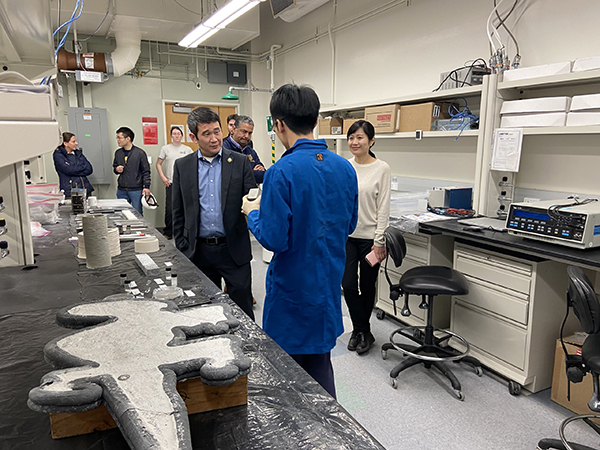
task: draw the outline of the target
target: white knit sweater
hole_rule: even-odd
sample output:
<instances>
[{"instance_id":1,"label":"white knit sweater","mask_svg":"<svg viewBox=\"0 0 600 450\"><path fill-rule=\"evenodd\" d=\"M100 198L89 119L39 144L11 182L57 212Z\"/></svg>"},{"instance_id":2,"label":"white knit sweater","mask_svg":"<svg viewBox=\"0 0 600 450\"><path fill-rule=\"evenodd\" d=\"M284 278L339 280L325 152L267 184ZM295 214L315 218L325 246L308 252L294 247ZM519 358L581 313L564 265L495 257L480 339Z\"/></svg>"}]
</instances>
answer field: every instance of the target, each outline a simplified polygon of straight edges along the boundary
<instances>
[{"instance_id":1,"label":"white knit sweater","mask_svg":"<svg viewBox=\"0 0 600 450\"><path fill-rule=\"evenodd\" d=\"M369 239L374 239L376 246L385 246L385 240L383 234L389 223L391 184L391 173L389 165L385 162L378 159L370 164L360 164L356 163L355 159L351 157L350 162L354 168L357 174L359 191L359 200L358 221L356 229L350 236L354 238Z\"/></svg>"}]
</instances>

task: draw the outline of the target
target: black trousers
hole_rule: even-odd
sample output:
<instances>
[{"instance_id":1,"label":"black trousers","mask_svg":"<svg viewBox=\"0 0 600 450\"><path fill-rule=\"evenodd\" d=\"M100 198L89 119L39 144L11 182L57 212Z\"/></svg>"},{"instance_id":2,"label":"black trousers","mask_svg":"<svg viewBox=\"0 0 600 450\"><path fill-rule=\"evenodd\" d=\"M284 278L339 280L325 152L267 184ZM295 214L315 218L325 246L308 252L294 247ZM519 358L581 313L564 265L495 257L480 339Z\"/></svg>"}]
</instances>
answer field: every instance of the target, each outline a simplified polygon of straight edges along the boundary
<instances>
[{"instance_id":1,"label":"black trousers","mask_svg":"<svg viewBox=\"0 0 600 450\"><path fill-rule=\"evenodd\" d=\"M370 317L374 307L375 302L376 286L379 268L379 264L373 267L365 260L365 256L370 253L374 242L372 239L366 239L348 238L346 246L346 261L345 270L342 281L345 300L347 304L355 332L370 332ZM360 287L358 274L360 268Z\"/></svg>"},{"instance_id":2,"label":"black trousers","mask_svg":"<svg viewBox=\"0 0 600 450\"><path fill-rule=\"evenodd\" d=\"M251 276L251 269L250 262L239 267L232 259L226 243L215 245L210 245L204 242L198 240L196 246L196 251L192 261L217 287L222 288L222 279L224 279L227 287L227 293L232 300L254 321L254 315L252 307Z\"/></svg>"},{"instance_id":3,"label":"black trousers","mask_svg":"<svg viewBox=\"0 0 600 450\"><path fill-rule=\"evenodd\" d=\"M323 354L307 354L289 355L310 375L335 399L336 395L333 369L331 361L330 352Z\"/></svg>"},{"instance_id":4,"label":"black trousers","mask_svg":"<svg viewBox=\"0 0 600 450\"><path fill-rule=\"evenodd\" d=\"M165 227L163 233L165 236L172 237L173 233L172 216L172 195L171 186L167 187L166 186L165 207Z\"/></svg>"}]
</instances>

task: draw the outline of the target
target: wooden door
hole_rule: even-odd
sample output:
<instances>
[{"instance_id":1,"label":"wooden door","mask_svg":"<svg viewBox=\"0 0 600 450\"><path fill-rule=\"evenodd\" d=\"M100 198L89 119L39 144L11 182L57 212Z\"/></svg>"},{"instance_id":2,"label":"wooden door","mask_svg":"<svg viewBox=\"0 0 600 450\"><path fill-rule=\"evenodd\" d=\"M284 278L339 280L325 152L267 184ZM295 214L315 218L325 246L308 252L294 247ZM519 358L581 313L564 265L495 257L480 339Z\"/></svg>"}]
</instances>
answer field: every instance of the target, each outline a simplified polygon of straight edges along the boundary
<instances>
[{"instance_id":1,"label":"wooden door","mask_svg":"<svg viewBox=\"0 0 600 450\"><path fill-rule=\"evenodd\" d=\"M165 103L165 112L166 142L167 144L171 143L171 138L170 131L172 126L180 126L183 130L184 138L181 142L196 151L198 149L198 145L189 138L189 131L187 128L187 121L188 113L173 112L174 103ZM179 107L188 107L194 109L200 106L204 106L212 109L219 114L223 131L223 137L228 136L227 123L227 116L236 113L236 107L234 106L193 105L187 105L179 102Z\"/></svg>"}]
</instances>

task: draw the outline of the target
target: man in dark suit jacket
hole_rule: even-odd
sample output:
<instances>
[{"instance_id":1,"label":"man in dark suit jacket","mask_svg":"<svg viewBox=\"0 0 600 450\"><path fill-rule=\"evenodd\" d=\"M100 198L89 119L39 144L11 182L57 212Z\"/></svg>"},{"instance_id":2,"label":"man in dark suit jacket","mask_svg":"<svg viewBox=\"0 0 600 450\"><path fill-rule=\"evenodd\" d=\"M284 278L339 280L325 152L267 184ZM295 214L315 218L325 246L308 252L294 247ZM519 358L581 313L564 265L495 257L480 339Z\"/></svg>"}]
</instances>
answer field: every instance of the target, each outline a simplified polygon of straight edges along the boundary
<instances>
[{"instance_id":1,"label":"man in dark suit jacket","mask_svg":"<svg viewBox=\"0 0 600 450\"><path fill-rule=\"evenodd\" d=\"M218 114L209 108L200 107L191 112L187 120L191 139L200 146L198 151L175 161L172 188L173 237L177 248L183 253L219 287L224 277L227 288L227 292L233 301L253 319L251 284L251 245L245 217L241 211L242 199L256 184L249 161L245 155L222 148L222 131Z\"/></svg>"}]
</instances>

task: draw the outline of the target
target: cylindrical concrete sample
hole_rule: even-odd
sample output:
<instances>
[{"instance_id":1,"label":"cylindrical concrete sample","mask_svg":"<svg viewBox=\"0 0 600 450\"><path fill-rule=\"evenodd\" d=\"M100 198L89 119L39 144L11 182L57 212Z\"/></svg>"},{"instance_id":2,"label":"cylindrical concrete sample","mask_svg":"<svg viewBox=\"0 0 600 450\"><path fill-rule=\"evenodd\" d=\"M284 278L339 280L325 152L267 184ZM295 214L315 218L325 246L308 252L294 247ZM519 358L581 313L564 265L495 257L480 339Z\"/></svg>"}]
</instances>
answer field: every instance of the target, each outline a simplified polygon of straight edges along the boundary
<instances>
[{"instance_id":1,"label":"cylindrical concrete sample","mask_svg":"<svg viewBox=\"0 0 600 450\"><path fill-rule=\"evenodd\" d=\"M84 241L85 245L86 263L87 268L94 269L111 266L112 262L110 252L110 248L108 236L107 217L102 214L84 214L82 218L83 223Z\"/></svg>"}]
</instances>

